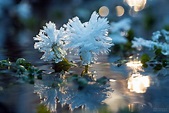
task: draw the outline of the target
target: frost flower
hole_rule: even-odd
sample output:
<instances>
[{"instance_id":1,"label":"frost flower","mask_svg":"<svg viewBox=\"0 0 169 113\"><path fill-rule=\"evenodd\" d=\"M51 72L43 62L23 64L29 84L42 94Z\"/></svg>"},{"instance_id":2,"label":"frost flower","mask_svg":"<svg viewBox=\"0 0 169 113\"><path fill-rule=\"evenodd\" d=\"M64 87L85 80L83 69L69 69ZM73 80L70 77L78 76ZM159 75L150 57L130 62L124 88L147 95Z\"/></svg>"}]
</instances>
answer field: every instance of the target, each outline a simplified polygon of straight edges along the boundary
<instances>
[{"instance_id":1,"label":"frost flower","mask_svg":"<svg viewBox=\"0 0 169 113\"><path fill-rule=\"evenodd\" d=\"M78 17L74 17L74 18L69 20L69 22L65 25L64 26L69 34L68 43L69 43L67 46L68 48L76 50L75 52L81 57L83 66L84 65L87 65L92 63L97 59L96 56L100 53L108 53L109 49L112 45L111 43L112 41L110 37L108 37L108 30L109 26L108 22L106 18L100 18L98 14L95 12L93 12L89 21L84 23L81 22Z\"/></svg>"},{"instance_id":2,"label":"frost flower","mask_svg":"<svg viewBox=\"0 0 169 113\"><path fill-rule=\"evenodd\" d=\"M135 48L141 48L142 46L147 47L151 49L153 49L156 44L157 46L157 43L150 40L146 40L142 38L136 38L136 36L132 42L132 47Z\"/></svg>"},{"instance_id":3,"label":"frost flower","mask_svg":"<svg viewBox=\"0 0 169 113\"><path fill-rule=\"evenodd\" d=\"M130 30L131 26L131 20L128 18L126 18L118 22L112 22L110 25L110 30L111 34L110 37L112 38L112 42L116 44L123 44L127 43L127 39L125 37L126 33Z\"/></svg>"},{"instance_id":4,"label":"frost flower","mask_svg":"<svg viewBox=\"0 0 169 113\"><path fill-rule=\"evenodd\" d=\"M132 42L133 46L132 44L132 47L137 48L139 48L143 46L151 49L156 49L153 47L159 48L161 49L161 53L164 55L169 55L169 32L165 30L160 30L162 31L157 31L153 33L152 38L152 40L146 40L142 38L134 38L134 40ZM165 38L161 40L160 38Z\"/></svg>"},{"instance_id":5,"label":"frost flower","mask_svg":"<svg viewBox=\"0 0 169 113\"><path fill-rule=\"evenodd\" d=\"M158 41L160 37L161 36L160 31L155 31L157 32L153 32L152 40L154 41Z\"/></svg>"},{"instance_id":6,"label":"frost flower","mask_svg":"<svg viewBox=\"0 0 169 113\"><path fill-rule=\"evenodd\" d=\"M131 20L129 18L125 18L125 19L120 20L122 21L116 22L112 22L111 25L110 30L113 32L117 32L126 31L130 30L131 26Z\"/></svg>"},{"instance_id":7,"label":"frost flower","mask_svg":"<svg viewBox=\"0 0 169 113\"><path fill-rule=\"evenodd\" d=\"M169 43L169 32L163 29L162 31L161 29L161 32L164 36L166 41Z\"/></svg>"},{"instance_id":8,"label":"frost flower","mask_svg":"<svg viewBox=\"0 0 169 113\"><path fill-rule=\"evenodd\" d=\"M63 57L64 59L66 54L67 54L65 50L64 49L64 41L66 34L63 28L60 28L60 30L56 30L56 27L54 23L50 22L45 24L47 25L43 27L43 30L40 30L39 34L35 37L34 36L34 40L38 41L39 42L35 42L34 47L34 48L39 50L40 52L44 52L43 56L40 58L43 59L45 61L49 61L54 60L56 64L57 63L63 60Z\"/></svg>"}]
</instances>

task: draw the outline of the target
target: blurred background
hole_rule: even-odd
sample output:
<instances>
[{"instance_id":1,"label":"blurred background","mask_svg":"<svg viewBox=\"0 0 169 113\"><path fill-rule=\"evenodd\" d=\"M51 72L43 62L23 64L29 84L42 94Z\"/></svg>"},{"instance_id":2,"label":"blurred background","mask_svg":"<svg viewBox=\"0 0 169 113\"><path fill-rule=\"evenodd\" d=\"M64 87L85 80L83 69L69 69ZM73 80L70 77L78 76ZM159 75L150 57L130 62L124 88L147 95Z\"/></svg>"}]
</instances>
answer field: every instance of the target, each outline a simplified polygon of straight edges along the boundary
<instances>
[{"instance_id":1,"label":"blurred background","mask_svg":"<svg viewBox=\"0 0 169 113\"><path fill-rule=\"evenodd\" d=\"M41 62L40 58L42 54L35 50L34 49L34 41L33 39L43 27L47 22L51 21L55 23L58 29L64 24L68 23L68 19L78 16L82 22L88 21L93 11L97 11L100 16L108 18L108 22L117 22L125 18L131 19L131 28L134 32L134 36L139 37L143 37L149 40L152 35L152 32L163 29L169 30L169 0L0 0L0 60L7 59L8 57L11 61L15 61L18 58L22 57L32 63L37 63ZM15 86L9 89L2 93L3 87L7 87L6 84L8 84L8 88L11 81L8 77L4 78L1 77L0 86L0 112L2 107L3 111L2 113L9 111L11 111L7 113L31 113L35 112L33 109L31 103L39 103L38 97L31 96L35 94L29 94L32 90L33 87L27 89L21 86L19 88L15 89ZM33 97L33 98L27 100L27 97ZM7 109L4 104L4 102L7 106ZM18 98L18 92L20 96ZM27 109L27 112L23 110ZM23 103L23 98L25 100ZM25 106L19 107L21 105ZM16 100L18 103L16 104Z\"/></svg>"}]
</instances>

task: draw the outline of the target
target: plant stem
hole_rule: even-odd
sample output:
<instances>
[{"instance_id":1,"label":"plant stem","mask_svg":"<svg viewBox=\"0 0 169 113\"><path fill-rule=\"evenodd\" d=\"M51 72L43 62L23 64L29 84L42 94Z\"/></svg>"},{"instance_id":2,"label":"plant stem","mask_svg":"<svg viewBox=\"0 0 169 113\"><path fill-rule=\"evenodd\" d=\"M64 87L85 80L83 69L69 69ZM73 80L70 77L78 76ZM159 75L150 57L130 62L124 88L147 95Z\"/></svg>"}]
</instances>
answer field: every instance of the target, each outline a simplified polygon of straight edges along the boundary
<instances>
[{"instance_id":1,"label":"plant stem","mask_svg":"<svg viewBox=\"0 0 169 113\"><path fill-rule=\"evenodd\" d=\"M87 75L89 67L88 65L87 65L85 65L85 70L84 71Z\"/></svg>"}]
</instances>

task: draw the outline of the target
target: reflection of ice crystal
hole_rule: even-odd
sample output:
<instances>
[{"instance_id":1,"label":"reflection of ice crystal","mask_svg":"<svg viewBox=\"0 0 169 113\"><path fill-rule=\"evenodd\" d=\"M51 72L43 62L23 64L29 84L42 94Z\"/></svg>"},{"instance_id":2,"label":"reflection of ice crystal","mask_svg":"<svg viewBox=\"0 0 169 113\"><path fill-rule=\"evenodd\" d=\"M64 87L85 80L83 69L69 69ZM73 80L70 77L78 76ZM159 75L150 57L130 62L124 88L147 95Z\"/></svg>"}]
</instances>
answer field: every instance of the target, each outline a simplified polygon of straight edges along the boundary
<instances>
[{"instance_id":1,"label":"reflection of ice crystal","mask_svg":"<svg viewBox=\"0 0 169 113\"><path fill-rule=\"evenodd\" d=\"M101 85L94 83L90 84L88 84L88 85L81 89L73 88L69 88L67 91L66 95L68 95L65 97L69 97L67 101L67 104L69 104L70 109L73 110L76 108L79 108L81 106L86 108L87 109L91 110L95 110L99 108L103 100L105 100L108 96L107 92L110 90L106 88L105 85Z\"/></svg>"},{"instance_id":2,"label":"reflection of ice crystal","mask_svg":"<svg viewBox=\"0 0 169 113\"><path fill-rule=\"evenodd\" d=\"M103 101L107 98L108 98L108 95L111 90L109 86L108 88L109 85L105 84L107 85L100 84L94 81L92 82L86 82L88 83L84 85L81 85L77 82L79 78L81 79L82 77L77 77L77 79L72 81L68 80L59 78L61 77L49 76L42 81L36 81L35 86L35 90L34 92L38 94L40 96L41 102L47 106L47 108L51 110L52 111L56 111L57 107L57 103L59 103L63 106L65 105L69 105L70 110L74 110L75 108L84 107L87 109L91 110L95 110L100 107Z\"/></svg>"},{"instance_id":3,"label":"reflection of ice crystal","mask_svg":"<svg viewBox=\"0 0 169 113\"><path fill-rule=\"evenodd\" d=\"M52 88L48 87L44 87L43 84L41 87L39 86L38 85L39 89L37 92L35 89L35 92L39 94L40 98L41 100L42 98L42 103L44 103L47 107L49 109L52 111L55 111L57 107L57 101L56 103L57 93L58 93L57 89Z\"/></svg>"},{"instance_id":4,"label":"reflection of ice crystal","mask_svg":"<svg viewBox=\"0 0 169 113\"><path fill-rule=\"evenodd\" d=\"M34 93L37 93L39 96L41 100L41 104L42 103L47 106L48 109L52 111L56 111L57 107L57 100L60 96L61 99L63 93L58 86L61 81L60 80L57 76L51 75L46 75L48 76L43 76L43 80L41 81L37 81L35 82L35 86L34 86L35 88Z\"/></svg>"}]
</instances>

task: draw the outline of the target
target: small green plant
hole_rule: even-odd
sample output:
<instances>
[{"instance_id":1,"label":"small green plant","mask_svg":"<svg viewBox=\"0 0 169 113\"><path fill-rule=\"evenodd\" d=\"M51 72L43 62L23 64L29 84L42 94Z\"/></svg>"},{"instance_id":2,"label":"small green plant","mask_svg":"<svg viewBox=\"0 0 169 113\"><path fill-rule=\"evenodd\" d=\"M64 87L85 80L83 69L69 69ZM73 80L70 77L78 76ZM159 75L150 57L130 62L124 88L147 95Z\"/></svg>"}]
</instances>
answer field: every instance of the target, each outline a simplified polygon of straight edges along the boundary
<instances>
[{"instance_id":1,"label":"small green plant","mask_svg":"<svg viewBox=\"0 0 169 113\"><path fill-rule=\"evenodd\" d=\"M154 32L152 38L152 40L146 40L142 38L133 38L135 39L131 42L133 43L132 47L140 49L142 48L142 46L149 48L153 51L153 54L149 55L151 54L142 54L141 59L141 61L143 65L143 67L151 67L155 70L153 71L159 71L165 68L166 69L168 69L169 67L169 32L163 29L164 30Z\"/></svg>"},{"instance_id":2,"label":"small green plant","mask_svg":"<svg viewBox=\"0 0 169 113\"><path fill-rule=\"evenodd\" d=\"M5 60L1 60L0 63L0 69L3 70L8 70L8 72L12 73L10 72L14 73L13 75L19 79L19 80L33 84L34 84L34 80L35 78L38 79L42 79L42 70L40 70L36 67L32 65L32 64L28 62L23 58L19 58L15 61L17 62L11 62L9 59Z\"/></svg>"}]
</instances>

